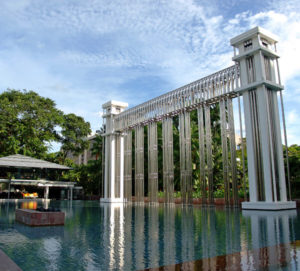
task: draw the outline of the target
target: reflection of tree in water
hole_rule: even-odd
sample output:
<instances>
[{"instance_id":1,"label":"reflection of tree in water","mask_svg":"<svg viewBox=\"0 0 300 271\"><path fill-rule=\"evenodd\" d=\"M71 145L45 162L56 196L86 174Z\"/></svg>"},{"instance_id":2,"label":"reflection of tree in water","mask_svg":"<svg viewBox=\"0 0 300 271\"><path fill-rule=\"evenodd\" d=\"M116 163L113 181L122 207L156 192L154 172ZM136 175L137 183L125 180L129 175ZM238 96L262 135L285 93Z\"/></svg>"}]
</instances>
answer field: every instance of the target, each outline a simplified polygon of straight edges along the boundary
<instances>
[{"instance_id":1,"label":"reflection of tree in water","mask_svg":"<svg viewBox=\"0 0 300 271\"><path fill-rule=\"evenodd\" d=\"M6 205L0 204L0 246L13 260L25 270L40 270L49 266L50 270L79 270L108 269L108 265L113 270L136 270L167 265L199 259L231 254L242 251L251 250L246 253L235 257L235 261L249 259L254 269L257 262L262 257L261 252L258 248L273 246L280 243L289 243L296 239L295 232L300 221L296 216L296 211L275 212L267 215L262 212L242 211L229 208L223 209L173 205L101 205L97 202L74 202L57 201L50 204L54 207L59 208L66 213L65 227L54 227L32 228L14 222L14 212L15 206L11 203L8 210ZM196 263L202 268L212 269L221 264L229 265L231 260L227 257L223 258L212 258L210 262L204 260ZM272 254L279 255L275 248L268 248L263 250L269 258ZM289 260L288 255L283 254L284 259Z\"/></svg>"}]
</instances>

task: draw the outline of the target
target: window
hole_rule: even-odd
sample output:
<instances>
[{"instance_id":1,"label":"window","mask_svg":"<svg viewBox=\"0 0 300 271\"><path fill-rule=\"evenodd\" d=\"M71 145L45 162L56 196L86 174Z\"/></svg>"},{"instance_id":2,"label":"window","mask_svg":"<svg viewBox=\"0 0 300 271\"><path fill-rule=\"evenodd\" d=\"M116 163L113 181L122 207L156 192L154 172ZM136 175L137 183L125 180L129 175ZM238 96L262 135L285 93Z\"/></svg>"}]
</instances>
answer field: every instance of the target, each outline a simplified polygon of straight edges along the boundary
<instances>
[{"instance_id":1,"label":"window","mask_svg":"<svg viewBox=\"0 0 300 271\"><path fill-rule=\"evenodd\" d=\"M252 40L251 39L244 42L244 49L245 51L251 49L252 47Z\"/></svg>"},{"instance_id":2,"label":"window","mask_svg":"<svg viewBox=\"0 0 300 271\"><path fill-rule=\"evenodd\" d=\"M268 48L269 44L267 40L263 38L261 38L261 43L263 47Z\"/></svg>"}]
</instances>

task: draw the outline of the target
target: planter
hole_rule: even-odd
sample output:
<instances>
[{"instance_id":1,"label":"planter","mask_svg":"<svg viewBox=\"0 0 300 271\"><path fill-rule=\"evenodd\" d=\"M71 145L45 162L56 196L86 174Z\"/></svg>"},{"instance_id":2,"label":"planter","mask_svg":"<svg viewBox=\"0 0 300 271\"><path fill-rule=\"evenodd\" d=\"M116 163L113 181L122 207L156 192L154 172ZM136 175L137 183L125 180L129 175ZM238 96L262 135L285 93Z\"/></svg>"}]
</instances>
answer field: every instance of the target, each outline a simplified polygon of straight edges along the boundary
<instances>
[{"instance_id":1,"label":"planter","mask_svg":"<svg viewBox=\"0 0 300 271\"><path fill-rule=\"evenodd\" d=\"M33 226L47 226L64 225L65 214L62 212L42 212L34 210L28 209L17 209L15 213L15 220L26 225Z\"/></svg>"}]
</instances>

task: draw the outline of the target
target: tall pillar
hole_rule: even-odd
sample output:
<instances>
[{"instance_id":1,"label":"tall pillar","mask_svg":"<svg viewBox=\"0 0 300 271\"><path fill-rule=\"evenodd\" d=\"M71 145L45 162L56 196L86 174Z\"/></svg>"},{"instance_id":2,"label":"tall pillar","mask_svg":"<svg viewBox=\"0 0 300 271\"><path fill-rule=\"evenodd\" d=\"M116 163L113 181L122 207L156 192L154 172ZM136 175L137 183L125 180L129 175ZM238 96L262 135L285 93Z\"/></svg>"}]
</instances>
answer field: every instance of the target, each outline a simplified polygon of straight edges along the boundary
<instances>
[{"instance_id":1,"label":"tall pillar","mask_svg":"<svg viewBox=\"0 0 300 271\"><path fill-rule=\"evenodd\" d=\"M236 91L241 92L243 97L247 143L248 170L249 182L250 201L242 204L242 209L253 209L272 210L291 209L296 208L295 202L287 201L286 186L283 157L277 96L277 92L283 89L279 79L280 77L278 68L276 69L276 62L279 57L276 51L276 37L260 27L256 27L232 39L231 44L234 48L234 55L233 60L239 64L240 70L240 87Z\"/></svg>"},{"instance_id":2,"label":"tall pillar","mask_svg":"<svg viewBox=\"0 0 300 271\"><path fill-rule=\"evenodd\" d=\"M46 186L44 190L44 199L47 200L48 200L49 196L49 186Z\"/></svg>"},{"instance_id":3,"label":"tall pillar","mask_svg":"<svg viewBox=\"0 0 300 271\"><path fill-rule=\"evenodd\" d=\"M112 101L110 101L102 105L102 107L105 111L103 117L105 120L104 128L105 126L105 133L101 136L105 137L105 146L104 169L104 198L101 198L101 202L113 203L117 202L121 203L126 201L124 198L124 139L122 133L115 130L114 123L114 117L123 111L128 107L127 103Z\"/></svg>"}]
</instances>

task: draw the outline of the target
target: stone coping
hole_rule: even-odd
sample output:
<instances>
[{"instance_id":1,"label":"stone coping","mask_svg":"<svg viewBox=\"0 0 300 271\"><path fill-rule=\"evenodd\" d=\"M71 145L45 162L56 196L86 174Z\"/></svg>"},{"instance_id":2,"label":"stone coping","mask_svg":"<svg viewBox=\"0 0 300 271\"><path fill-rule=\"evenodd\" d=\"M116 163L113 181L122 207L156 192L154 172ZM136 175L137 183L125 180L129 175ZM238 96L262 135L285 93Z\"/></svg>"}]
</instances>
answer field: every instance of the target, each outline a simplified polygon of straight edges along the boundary
<instances>
[{"instance_id":1,"label":"stone coping","mask_svg":"<svg viewBox=\"0 0 300 271\"><path fill-rule=\"evenodd\" d=\"M22 269L13 261L0 249L0 271L22 271Z\"/></svg>"},{"instance_id":2,"label":"stone coping","mask_svg":"<svg viewBox=\"0 0 300 271\"><path fill-rule=\"evenodd\" d=\"M55 226L64 225L64 222L65 216L64 212L42 212L34 210L28 209L16 209L15 214L15 220L26 225L31 226Z\"/></svg>"}]
</instances>

